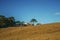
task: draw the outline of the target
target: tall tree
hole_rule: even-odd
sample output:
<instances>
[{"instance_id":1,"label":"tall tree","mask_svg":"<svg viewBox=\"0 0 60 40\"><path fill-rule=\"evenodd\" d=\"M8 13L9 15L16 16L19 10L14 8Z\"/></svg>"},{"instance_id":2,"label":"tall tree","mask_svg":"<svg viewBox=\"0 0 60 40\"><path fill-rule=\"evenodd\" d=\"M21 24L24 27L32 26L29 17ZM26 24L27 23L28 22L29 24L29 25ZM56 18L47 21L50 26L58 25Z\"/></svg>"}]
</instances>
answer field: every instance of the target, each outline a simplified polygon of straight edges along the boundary
<instances>
[{"instance_id":1,"label":"tall tree","mask_svg":"<svg viewBox=\"0 0 60 40\"><path fill-rule=\"evenodd\" d=\"M8 19L8 23L10 26L14 26L15 25L15 21L14 17L9 17Z\"/></svg>"},{"instance_id":2,"label":"tall tree","mask_svg":"<svg viewBox=\"0 0 60 40\"><path fill-rule=\"evenodd\" d=\"M6 28L4 27L14 26L15 25L15 21L14 17L8 17L8 18L2 15L0 15L0 28Z\"/></svg>"},{"instance_id":3,"label":"tall tree","mask_svg":"<svg viewBox=\"0 0 60 40\"><path fill-rule=\"evenodd\" d=\"M0 15L0 28L2 28L6 26L6 17L2 15Z\"/></svg>"},{"instance_id":4,"label":"tall tree","mask_svg":"<svg viewBox=\"0 0 60 40\"><path fill-rule=\"evenodd\" d=\"M33 18L33 20L32 18L30 22L32 22L33 26L36 21L37 23L37 20Z\"/></svg>"}]
</instances>

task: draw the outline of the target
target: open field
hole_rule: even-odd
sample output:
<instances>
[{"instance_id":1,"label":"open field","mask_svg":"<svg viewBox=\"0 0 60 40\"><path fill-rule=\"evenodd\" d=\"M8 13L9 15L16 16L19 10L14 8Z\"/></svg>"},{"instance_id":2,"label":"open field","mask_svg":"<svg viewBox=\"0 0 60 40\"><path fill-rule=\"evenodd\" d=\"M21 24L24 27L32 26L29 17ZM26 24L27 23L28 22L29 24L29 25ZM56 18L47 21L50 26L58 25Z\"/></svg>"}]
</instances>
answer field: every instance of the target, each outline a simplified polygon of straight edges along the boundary
<instances>
[{"instance_id":1,"label":"open field","mask_svg":"<svg viewBox=\"0 0 60 40\"><path fill-rule=\"evenodd\" d=\"M45 24L33 26L29 25L26 27L14 27L4 28L0 28L0 40L60 40L60 23L52 23L50 24Z\"/></svg>"}]
</instances>

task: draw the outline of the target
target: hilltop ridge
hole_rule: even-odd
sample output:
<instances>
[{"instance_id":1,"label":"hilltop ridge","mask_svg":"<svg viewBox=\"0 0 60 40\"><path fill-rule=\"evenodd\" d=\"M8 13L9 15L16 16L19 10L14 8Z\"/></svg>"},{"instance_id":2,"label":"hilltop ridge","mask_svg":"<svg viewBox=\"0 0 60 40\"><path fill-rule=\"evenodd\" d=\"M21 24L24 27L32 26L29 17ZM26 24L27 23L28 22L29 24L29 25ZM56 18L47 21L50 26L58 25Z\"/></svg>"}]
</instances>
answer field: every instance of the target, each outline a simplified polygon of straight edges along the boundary
<instances>
[{"instance_id":1,"label":"hilltop ridge","mask_svg":"<svg viewBox=\"0 0 60 40\"><path fill-rule=\"evenodd\" d=\"M60 23L52 23L50 24L45 24L34 26L30 25L26 27L27 26L23 27L22 26L20 27L12 27L4 28L0 29L0 40L60 40L60 24L59 26ZM56 26L55 27L55 25L56 25Z\"/></svg>"}]
</instances>

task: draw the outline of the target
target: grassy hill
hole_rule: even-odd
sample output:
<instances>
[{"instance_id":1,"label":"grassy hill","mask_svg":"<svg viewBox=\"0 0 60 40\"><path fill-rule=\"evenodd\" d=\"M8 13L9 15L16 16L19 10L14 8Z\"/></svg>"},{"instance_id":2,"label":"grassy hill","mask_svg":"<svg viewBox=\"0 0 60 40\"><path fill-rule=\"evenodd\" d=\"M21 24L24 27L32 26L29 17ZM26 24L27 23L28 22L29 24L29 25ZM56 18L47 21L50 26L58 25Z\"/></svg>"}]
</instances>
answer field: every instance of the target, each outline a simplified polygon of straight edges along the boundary
<instances>
[{"instance_id":1,"label":"grassy hill","mask_svg":"<svg viewBox=\"0 0 60 40\"><path fill-rule=\"evenodd\" d=\"M48 24L43 24L35 26L30 26L30 25L26 27L14 27L4 28L0 28L0 40L60 40L60 23L52 23Z\"/></svg>"}]
</instances>

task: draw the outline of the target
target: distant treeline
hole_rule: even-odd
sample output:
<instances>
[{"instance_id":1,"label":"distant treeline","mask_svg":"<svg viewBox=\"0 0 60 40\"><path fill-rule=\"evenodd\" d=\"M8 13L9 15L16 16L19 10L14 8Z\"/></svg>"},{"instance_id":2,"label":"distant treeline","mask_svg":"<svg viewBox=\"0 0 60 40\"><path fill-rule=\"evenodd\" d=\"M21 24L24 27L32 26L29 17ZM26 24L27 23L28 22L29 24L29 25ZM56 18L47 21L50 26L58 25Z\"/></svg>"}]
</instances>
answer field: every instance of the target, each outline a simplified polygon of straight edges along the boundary
<instances>
[{"instance_id":1,"label":"distant treeline","mask_svg":"<svg viewBox=\"0 0 60 40\"><path fill-rule=\"evenodd\" d=\"M9 17L6 17L2 15L0 15L0 28L12 27L18 25L16 26L21 25L25 24L23 23L25 22L15 21L15 18L13 16Z\"/></svg>"},{"instance_id":2,"label":"distant treeline","mask_svg":"<svg viewBox=\"0 0 60 40\"><path fill-rule=\"evenodd\" d=\"M14 17L13 16L9 17L6 17L2 15L0 15L0 28L12 27L21 26L26 26L25 22L23 21L16 21ZM32 24L34 27L34 23L38 21L37 20L33 18L32 18L30 22L32 23L26 23L28 24L26 25L31 25Z\"/></svg>"}]
</instances>

